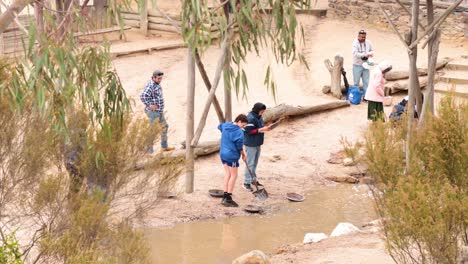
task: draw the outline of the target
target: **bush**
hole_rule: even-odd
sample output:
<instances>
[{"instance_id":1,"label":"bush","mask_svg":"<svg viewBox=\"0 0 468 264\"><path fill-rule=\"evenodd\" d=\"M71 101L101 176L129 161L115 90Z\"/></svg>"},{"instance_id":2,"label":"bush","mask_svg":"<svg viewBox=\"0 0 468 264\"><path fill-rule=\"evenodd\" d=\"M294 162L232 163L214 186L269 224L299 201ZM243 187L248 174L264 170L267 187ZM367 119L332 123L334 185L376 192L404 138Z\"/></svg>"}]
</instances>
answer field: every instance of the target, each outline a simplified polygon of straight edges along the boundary
<instances>
[{"instance_id":1,"label":"bush","mask_svg":"<svg viewBox=\"0 0 468 264\"><path fill-rule=\"evenodd\" d=\"M6 235L2 233L1 236L2 236L2 240L0 240L0 263L17 264L22 264L23 262L21 259L21 254L19 248L19 244L15 237L14 233L10 235Z\"/></svg>"},{"instance_id":2,"label":"bush","mask_svg":"<svg viewBox=\"0 0 468 264\"><path fill-rule=\"evenodd\" d=\"M372 189L375 197L377 211L383 219L383 229L389 253L397 263L457 263L461 258L461 248L468 245L468 234L467 229L468 195L468 103L455 104L451 96L442 101L438 116L430 116L422 127L416 128L410 139L410 167L406 171L404 156L406 123L374 123L366 135L365 161L370 173L375 179L375 184Z\"/></svg>"}]
</instances>

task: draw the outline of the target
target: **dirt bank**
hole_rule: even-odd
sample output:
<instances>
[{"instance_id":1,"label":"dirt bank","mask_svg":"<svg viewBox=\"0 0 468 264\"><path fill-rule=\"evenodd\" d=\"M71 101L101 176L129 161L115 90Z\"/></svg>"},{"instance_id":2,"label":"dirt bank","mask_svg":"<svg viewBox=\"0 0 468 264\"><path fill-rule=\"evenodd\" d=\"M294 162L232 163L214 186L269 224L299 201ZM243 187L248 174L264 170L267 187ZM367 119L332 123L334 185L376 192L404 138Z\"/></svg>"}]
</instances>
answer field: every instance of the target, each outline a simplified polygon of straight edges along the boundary
<instances>
[{"instance_id":1,"label":"dirt bank","mask_svg":"<svg viewBox=\"0 0 468 264\"><path fill-rule=\"evenodd\" d=\"M336 173L337 167L326 163L330 153L340 149L340 138L345 137L351 140L357 140L367 125L366 114L367 104L360 105L298 119L289 120L266 135L258 170L258 175L272 196L265 204L274 204L285 201L284 194L289 191L304 192L316 184L327 184L325 176ZM310 72L297 62L289 68L275 64L273 73L279 88L276 102L263 86L264 75L267 65L275 58L264 48L259 56L252 53L249 57L249 64L245 66L249 81L250 88L246 95L247 100L234 100L233 110L234 115L248 112L255 101L262 101L270 107L280 103L312 105L335 100L321 93L321 87L329 82L329 75L322 63L324 59L331 58L337 53L341 53L344 57L349 79L351 82L351 43L357 31L365 26L335 20L319 19L308 16L300 16L305 28L306 42L303 51L310 65ZM139 101L138 96L153 70L157 68L163 70L166 74L162 84L165 92L167 115L170 126L170 143L177 146L184 139L186 74L186 49L177 49L147 55L115 59L114 64L128 93L135 101L134 111L137 116L144 116L143 107ZM144 225L154 227L171 225L177 222L245 214L240 208L230 210L219 205L219 200L207 196L208 189L221 188L223 173L218 156L213 155L196 160L195 168L195 191L191 194L183 194L183 176L179 183L179 197L174 200L163 200L157 210L151 212ZM373 42L376 52L376 60L391 59L395 69L407 69L408 61L407 56L397 37L393 33L367 27L369 39ZM197 76L195 115L197 122L208 93L199 75ZM241 207L253 202L252 195L241 188L244 170L241 166L237 187L234 193L234 197ZM218 121L212 109L201 140L217 140L220 135L216 128ZM440 57L449 56L455 57L468 51L462 44L441 43ZM220 50L216 46L209 49L203 56L207 70L212 75ZM426 54L421 51L419 61L421 66L425 65ZM218 98L222 100L222 89L218 89ZM280 156L278 160L273 156Z\"/></svg>"},{"instance_id":2,"label":"dirt bank","mask_svg":"<svg viewBox=\"0 0 468 264\"><path fill-rule=\"evenodd\" d=\"M286 252L275 255L271 257L271 263L280 264L292 263L297 264L303 264L326 263L328 264L341 263L355 264L360 263L373 263L386 264L394 263L390 256L386 255L384 244L377 233L370 232L355 234L338 237L329 238L318 243L308 244L303 245L301 244L292 245L285 248Z\"/></svg>"},{"instance_id":3,"label":"dirt bank","mask_svg":"<svg viewBox=\"0 0 468 264\"><path fill-rule=\"evenodd\" d=\"M283 203L288 203L284 198L285 193L292 191L304 193L315 185L332 184L323 178L334 174L347 173L344 169L327 163L330 153L340 150L340 138L345 137L352 141L359 139L368 124L366 118L367 104L361 104L356 106L287 121L266 135L258 170L260 180L270 193L270 197L263 205L267 207L267 214L272 213ZM301 20L305 26L306 42L303 51L310 65L310 72L297 62L290 67L274 65L273 72L279 87L276 102L263 86L264 75L268 64L274 57L264 48L260 56L253 54L249 55L249 64L245 66L249 81L250 88L246 95L248 101L234 99L233 111L234 115L248 112L255 101L262 101L270 107L280 103L286 103L296 105L313 105L336 100L321 93L322 86L329 83L329 75L323 64L324 59L331 58L337 53L343 54L349 81L352 82L351 72L351 44L357 32L363 28L367 29L369 39L373 42L376 52L376 61L387 59L392 62L396 70L408 68L408 60L404 49L397 38L393 33L346 22L302 16ZM162 200L159 206L147 216L141 224L151 228L170 226L180 222L244 215L242 207L251 203L257 204L252 195L241 188L244 169L242 165L233 198L240 204L241 208L225 208L220 205L220 200L209 197L207 193L209 189L222 187L223 171L217 154L198 159L195 164L195 191L191 194L183 194L183 174L178 185L178 198L171 200ZM135 99L135 115L144 116L143 108L137 97L154 69L161 69L166 73L163 85L166 101L167 116L170 126L170 143L177 146L184 138L185 129L186 49L179 49L155 53L151 55L115 59L114 64L129 95ZM273 256L273 263L391 263L389 257L384 253L383 244L378 234L373 233L326 240L322 243L297 247L296 251ZM440 57L456 57L467 53L466 43L451 43L443 42L440 49ZM218 121L212 108L201 140L214 140L220 137L217 127ZM207 96L207 91L197 73L195 116L197 123ZM213 74L219 52L219 47L212 47L203 56L208 73ZM425 66L427 58L425 52L420 52L419 66ZM221 88L217 94L219 99L223 100ZM386 108L387 115L391 108Z\"/></svg>"}]
</instances>

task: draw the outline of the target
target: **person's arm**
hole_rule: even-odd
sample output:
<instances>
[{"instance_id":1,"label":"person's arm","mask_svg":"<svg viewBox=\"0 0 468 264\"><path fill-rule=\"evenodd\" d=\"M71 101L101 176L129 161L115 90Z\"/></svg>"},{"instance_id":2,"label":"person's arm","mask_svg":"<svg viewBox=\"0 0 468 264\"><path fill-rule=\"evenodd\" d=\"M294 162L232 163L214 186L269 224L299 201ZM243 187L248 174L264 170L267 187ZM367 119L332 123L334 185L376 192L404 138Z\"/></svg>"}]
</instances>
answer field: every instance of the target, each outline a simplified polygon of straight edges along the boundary
<instances>
[{"instance_id":1,"label":"person's arm","mask_svg":"<svg viewBox=\"0 0 468 264\"><path fill-rule=\"evenodd\" d=\"M248 120L249 122L249 124L245 126L244 131L249 135L253 135L265 132L271 130L270 126L267 126L259 128L256 120Z\"/></svg>"},{"instance_id":2,"label":"person's arm","mask_svg":"<svg viewBox=\"0 0 468 264\"><path fill-rule=\"evenodd\" d=\"M243 160L245 160L244 143L244 136L242 131L240 131L237 135L234 141L235 144L237 149L241 155Z\"/></svg>"},{"instance_id":3,"label":"person's arm","mask_svg":"<svg viewBox=\"0 0 468 264\"><path fill-rule=\"evenodd\" d=\"M147 84L144 88L144 89L140 96L140 99L145 106L150 106L151 104L151 100L152 98L150 88Z\"/></svg>"},{"instance_id":4,"label":"person's arm","mask_svg":"<svg viewBox=\"0 0 468 264\"><path fill-rule=\"evenodd\" d=\"M158 109L158 105L155 102L155 97L154 99L152 93L151 89L151 85L149 82L145 87L143 91L140 96L140 99L146 107L148 107L152 110L156 110Z\"/></svg>"}]
</instances>

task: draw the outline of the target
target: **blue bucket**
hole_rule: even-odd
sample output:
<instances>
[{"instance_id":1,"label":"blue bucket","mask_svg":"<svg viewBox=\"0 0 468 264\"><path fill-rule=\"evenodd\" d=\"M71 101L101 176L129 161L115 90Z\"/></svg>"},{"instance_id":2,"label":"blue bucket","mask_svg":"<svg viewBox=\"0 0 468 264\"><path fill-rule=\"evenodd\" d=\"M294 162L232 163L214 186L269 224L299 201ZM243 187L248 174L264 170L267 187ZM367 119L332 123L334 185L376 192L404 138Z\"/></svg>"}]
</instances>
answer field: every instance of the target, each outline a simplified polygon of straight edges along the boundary
<instances>
[{"instance_id":1,"label":"blue bucket","mask_svg":"<svg viewBox=\"0 0 468 264\"><path fill-rule=\"evenodd\" d=\"M357 86L350 86L346 98L350 103L356 105L360 104L363 93Z\"/></svg>"}]
</instances>

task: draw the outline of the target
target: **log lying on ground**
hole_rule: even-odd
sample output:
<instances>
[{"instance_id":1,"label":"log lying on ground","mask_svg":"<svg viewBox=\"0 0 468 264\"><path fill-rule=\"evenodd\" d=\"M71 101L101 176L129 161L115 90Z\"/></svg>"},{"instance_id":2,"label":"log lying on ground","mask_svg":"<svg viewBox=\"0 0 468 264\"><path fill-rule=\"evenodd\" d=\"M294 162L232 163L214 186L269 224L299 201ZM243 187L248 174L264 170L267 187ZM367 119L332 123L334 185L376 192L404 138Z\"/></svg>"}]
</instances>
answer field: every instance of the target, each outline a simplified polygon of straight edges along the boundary
<instances>
[{"instance_id":1,"label":"log lying on ground","mask_svg":"<svg viewBox=\"0 0 468 264\"><path fill-rule=\"evenodd\" d=\"M394 81L398 80L407 79L409 78L409 71L393 71L393 70L385 74L385 79L388 81ZM451 59L445 58L442 61L438 62L436 66L436 70L439 70L443 68L447 65L450 60ZM426 76L428 72L428 68L418 68L418 76Z\"/></svg>"},{"instance_id":2,"label":"log lying on ground","mask_svg":"<svg viewBox=\"0 0 468 264\"><path fill-rule=\"evenodd\" d=\"M194 150L194 155L195 157L199 156L208 155L215 152L219 151L220 145L220 141L209 141L205 142L200 142ZM185 153L185 150L186 146L185 141L181 142L182 146L181 152ZM176 152L179 150L172 152L172 156L176 156L180 155Z\"/></svg>"},{"instance_id":3,"label":"log lying on ground","mask_svg":"<svg viewBox=\"0 0 468 264\"><path fill-rule=\"evenodd\" d=\"M220 142L218 141L209 141L205 142L201 142L195 149L194 147L194 158L207 155L218 152L220 147ZM182 149L178 149L170 152L166 152L162 153L162 156L158 156L158 154L150 156L149 155L147 159L137 163L134 168L136 170L140 170L144 169L147 163L152 159L159 158L163 158L167 157L184 159L185 157L185 147ZM182 143L185 144L185 142Z\"/></svg>"},{"instance_id":4,"label":"log lying on ground","mask_svg":"<svg viewBox=\"0 0 468 264\"><path fill-rule=\"evenodd\" d=\"M140 26L140 21L132 20L126 20L125 18L124 23L127 27L128 26L135 28L139 28Z\"/></svg>"},{"instance_id":5,"label":"log lying on ground","mask_svg":"<svg viewBox=\"0 0 468 264\"><path fill-rule=\"evenodd\" d=\"M268 108L263 115L264 122L269 122L278 120L282 117L286 117L299 116L311 114L334 109L348 106L350 105L348 101L336 101L338 102L333 102L320 105L312 106L294 106L283 104L281 104L272 108Z\"/></svg>"},{"instance_id":6,"label":"log lying on ground","mask_svg":"<svg viewBox=\"0 0 468 264\"><path fill-rule=\"evenodd\" d=\"M392 95L393 94L396 93L400 91L405 90L407 91L409 87L409 80L405 79L401 80L400 80L388 82L385 85L385 89L388 89ZM420 76L419 78L419 82L421 89L425 88L427 85L428 77L426 76Z\"/></svg>"}]
</instances>

